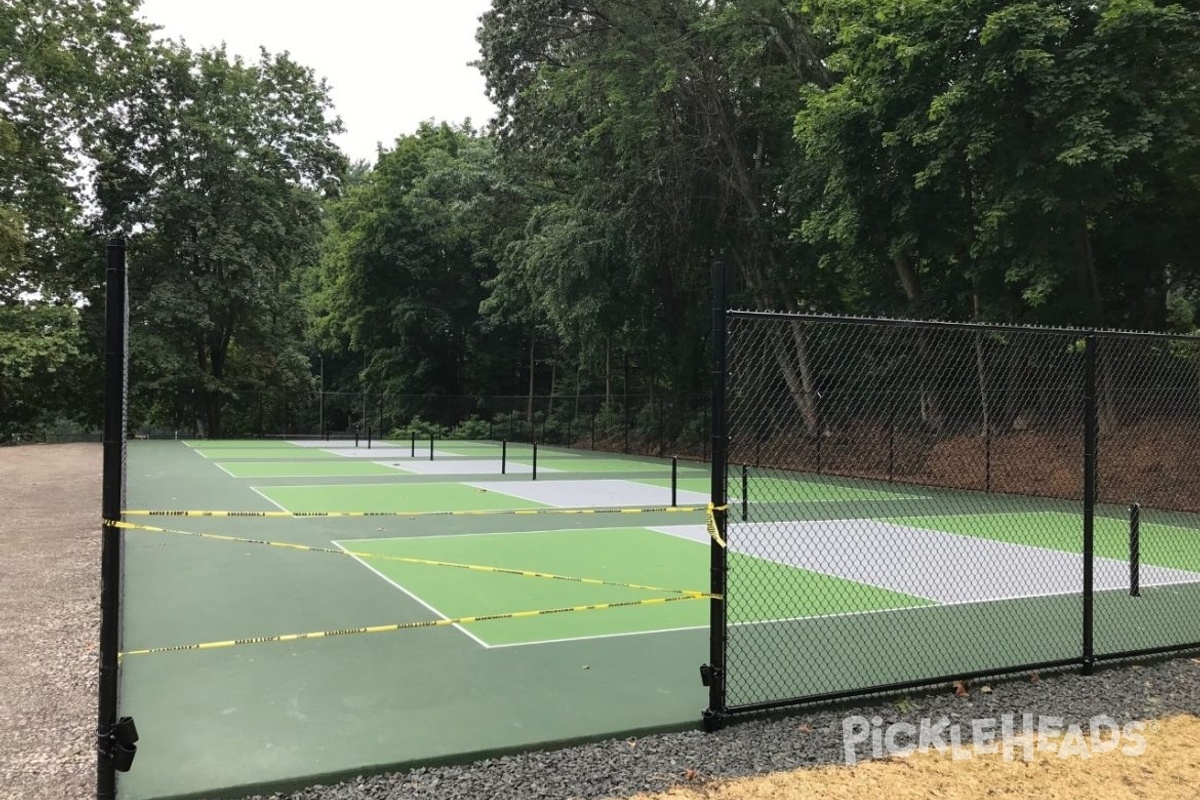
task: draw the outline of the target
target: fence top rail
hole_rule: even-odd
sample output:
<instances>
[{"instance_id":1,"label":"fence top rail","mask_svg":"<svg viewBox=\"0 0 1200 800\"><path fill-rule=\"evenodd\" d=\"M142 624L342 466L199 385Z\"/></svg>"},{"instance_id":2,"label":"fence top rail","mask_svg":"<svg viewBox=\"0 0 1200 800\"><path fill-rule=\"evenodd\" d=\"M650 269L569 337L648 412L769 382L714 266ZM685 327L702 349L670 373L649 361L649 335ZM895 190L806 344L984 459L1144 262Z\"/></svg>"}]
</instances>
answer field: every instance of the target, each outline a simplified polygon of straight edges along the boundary
<instances>
[{"instance_id":1,"label":"fence top rail","mask_svg":"<svg viewBox=\"0 0 1200 800\"><path fill-rule=\"evenodd\" d=\"M949 330L1044 334L1053 335L1094 336L1106 338L1142 338L1146 339L1186 341L1200 344L1200 335L1149 331L1061 327L1032 325L924 320L902 318L872 317L734 309L729 309L726 314L733 318L758 319L812 323L824 323L887 327L940 329Z\"/></svg>"}]
</instances>

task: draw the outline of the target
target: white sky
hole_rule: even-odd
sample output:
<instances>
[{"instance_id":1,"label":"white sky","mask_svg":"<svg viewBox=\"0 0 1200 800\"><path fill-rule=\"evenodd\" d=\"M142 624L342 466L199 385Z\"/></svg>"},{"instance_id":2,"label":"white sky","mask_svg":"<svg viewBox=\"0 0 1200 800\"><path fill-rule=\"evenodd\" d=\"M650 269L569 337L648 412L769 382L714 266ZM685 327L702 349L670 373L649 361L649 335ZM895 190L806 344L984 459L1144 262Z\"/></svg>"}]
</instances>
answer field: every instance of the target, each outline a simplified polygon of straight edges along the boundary
<instances>
[{"instance_id":1,"label":"white sky","mask_svg":"<svg viewBox=\"0 0 1200 800\"><path fill-rule=\"evenodd\" d=\"M374 159L378 142L389 148L397 136L414 132L421 121L429 119L459 123L469 116L476 129L486 125L495 110L485 95L485 82L477 69L466 65L480 56L475 36L479 16L490 7L490 0L142 0L141 17L161 27L160 36L186 40L191 48L215 47L224 42L231 53L255 60L260 45L272 52L284 51L328 81L332 100L347 130L337 141L352 159Z\"/></svg>"}]
</instances>

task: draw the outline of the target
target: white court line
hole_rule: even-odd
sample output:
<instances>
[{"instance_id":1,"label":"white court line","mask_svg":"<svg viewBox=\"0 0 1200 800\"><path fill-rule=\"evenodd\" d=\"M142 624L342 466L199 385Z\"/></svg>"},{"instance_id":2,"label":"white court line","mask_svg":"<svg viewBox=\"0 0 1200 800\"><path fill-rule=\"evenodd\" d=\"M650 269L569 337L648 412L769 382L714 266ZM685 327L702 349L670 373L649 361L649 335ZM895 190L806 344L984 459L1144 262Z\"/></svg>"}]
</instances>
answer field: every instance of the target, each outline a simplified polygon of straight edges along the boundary
<instances>
[{"instance_id":1,"label":"white court line","mask_svg":"<svg viewBox=\"0 0 1200 800\"><path fill-rule=\"evenodd\" d=\"M213 465L225 472L229 476L236 479L240 479L240 476L235 475L232 473L219 462L214 462Z\"/></svg>"},{"instance_id":2,"label":"white court line","mask_svg":"<svg viewBox=\"0 0 1200 800\"><path fill-rule=\"evenodd\" d=\"M257 487L251 486L250 489L266 500L280 510L287 513L293 513L291 511L266 495Z\"/></svg>"},{"instance_id":3,"label":"white court line","mask_svg":"<svg viewBox=\"0 0 1200 800\"><path fill-rule=\"evenodd\" d=\"M443 619L451 618L415 594L380 572L357 556L347 552L345 547L338 541L331 542L356 561L395 588L399 590L416 602ZM450 626L458 630L486 649L493 647L465 629L463 625L455 624Z\"/></svg>"}]
</instances>

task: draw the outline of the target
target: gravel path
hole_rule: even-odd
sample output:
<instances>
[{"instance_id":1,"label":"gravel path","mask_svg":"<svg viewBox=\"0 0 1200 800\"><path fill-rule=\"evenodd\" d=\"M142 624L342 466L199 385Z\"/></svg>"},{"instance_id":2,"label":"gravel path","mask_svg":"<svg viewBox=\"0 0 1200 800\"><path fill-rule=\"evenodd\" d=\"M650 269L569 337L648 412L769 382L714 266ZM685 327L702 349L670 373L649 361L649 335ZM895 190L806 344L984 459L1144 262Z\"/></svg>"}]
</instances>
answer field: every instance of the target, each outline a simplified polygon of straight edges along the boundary
<instances>
[{"instance_id":1,"label":"gravel path","mask_svg":"<svg viewBox=\"0 0 1200 800\"><path fill-rule=\"evenodd\" d=\"M970 720L1013 714L1019 723L1022 713L1059 716L1079 724L1103 713L1120 723L1186 712L1200 715L1200 658L1183 657L1158 664L1103 670L1088 678L1069 673L1033 682L1028 677L992 685L990 694L973 685L968 697L957 697L948 687L934 695L741 723L714 734L692 732L604 742L575 748L489 760L466 766L416 770L270 796L270 800L402 800L424 798L443 800L501 800L528 798L612 798L717 778L757 775L843 761L842 719L852 715L918 724L921 719L964 721L964 741L969 740ZM5 512L0 518L0 729L6 736L0 751L0 798L16 800L82 800L92 795L94 761L92 746L95 700L99 541L98 527L100 448L94 444L0 448L0 476ZM969 789L970 769L963 769L964 785Z\"/></svg>"}]
</instances>

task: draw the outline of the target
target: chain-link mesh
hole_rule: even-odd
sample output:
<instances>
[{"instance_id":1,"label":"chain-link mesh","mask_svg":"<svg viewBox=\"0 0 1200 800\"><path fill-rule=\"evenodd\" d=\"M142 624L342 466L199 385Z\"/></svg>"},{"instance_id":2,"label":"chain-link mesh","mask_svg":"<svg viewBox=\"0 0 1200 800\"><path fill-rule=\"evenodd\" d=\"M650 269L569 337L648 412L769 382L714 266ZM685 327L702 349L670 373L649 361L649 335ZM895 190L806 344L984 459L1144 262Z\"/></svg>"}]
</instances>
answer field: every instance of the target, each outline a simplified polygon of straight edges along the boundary
<instances>
[{"instance_id":1,"label":"chain-link mesh","mask_svg":"<svg viewBox=\"0 0 1200 800\"><path fill-rule=\"evenodd\" d=\"M734 313L729 319L727 595L726 700L732 710L793 699L852 693L927 680L1080 658L1084 568L1082 532L1084 369L1083 333L889 323Z\"/></svg>"},{"instance_id":2,"label":"chain-link mesh","mask_svg":"<svg viewBox=\"0 0 1200 800\"><path fill-rule=\"evenodd\" d=\"M1096 572L1098 585L1118 587L1096 593L1095 644L1099 655L1183 645L1200 641L1200 502L1200 472L1196 455L1200 450L1200 339L1100 334L1097 343L1098 501L1096 516Z\"/></svg>"}]
</instances>

